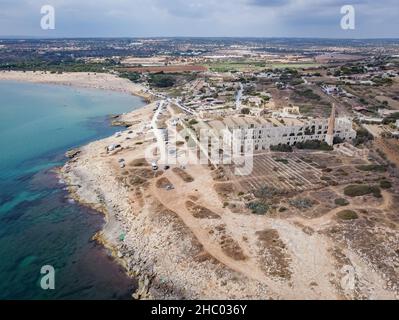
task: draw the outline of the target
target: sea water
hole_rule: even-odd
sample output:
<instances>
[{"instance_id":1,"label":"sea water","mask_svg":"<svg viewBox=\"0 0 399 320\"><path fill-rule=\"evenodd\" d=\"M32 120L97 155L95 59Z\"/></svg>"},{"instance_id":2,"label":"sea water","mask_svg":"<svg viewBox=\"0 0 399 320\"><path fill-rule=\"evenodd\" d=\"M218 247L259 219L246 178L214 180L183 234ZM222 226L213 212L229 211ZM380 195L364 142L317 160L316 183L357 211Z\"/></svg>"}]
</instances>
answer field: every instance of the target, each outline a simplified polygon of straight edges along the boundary
<instances>
[{"instance_id":1,"label":"sea water","mask_svg":"<svg viewBox=\"0 0 399 320\"><path fill-rule=\"evenodd\" d=\"M111 135L120 129L110 126L108 115L131 111L145 104L142 100L131 95L101 90L84 89L62 86L0 81L0 299L116 299L131 298L135 282L127 277L120 266L115 263L107 251L90 238L102 227L104 220L101 214L77 204L70 200L63 184L59 182L53 169L65 163L64 153L69 149ZM41 275L40 270L43 265L52 265L55 269L55 290L43 290L40 285Z\"/></svg>"}]
</instances>

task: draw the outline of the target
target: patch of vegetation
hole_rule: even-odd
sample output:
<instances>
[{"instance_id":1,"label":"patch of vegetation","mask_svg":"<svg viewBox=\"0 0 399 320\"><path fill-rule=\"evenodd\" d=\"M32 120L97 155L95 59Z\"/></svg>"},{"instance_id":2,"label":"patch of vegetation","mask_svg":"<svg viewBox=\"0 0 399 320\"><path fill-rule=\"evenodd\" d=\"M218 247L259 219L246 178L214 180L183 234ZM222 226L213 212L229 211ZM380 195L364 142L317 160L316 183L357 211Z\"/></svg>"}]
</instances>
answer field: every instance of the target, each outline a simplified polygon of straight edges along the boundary
<instances>
[{"instance_id":1,"label":"patch of vegetation","mask_svg":"<svg viewBox=\"0 0 399 320\"><path fill-rule=\"evenodd\" d=\"M303 142L299 142L296 144L296 148L301 149L307 149L316 150L329 151L333 150L333 147L328 145L325 141L312 140L308 140Z\"/></svg>"},{"instance_id":2,"label":"patch of vegetation","mask_svg":"<svg viewBox=\"0 0 399 320\"><path fill-rule=\"evenodd\" d=\"M360 74L365 72L365 70L363 66L360 66L354 65L352 66L343 66L338 70L335 71L334 75L337 76L349 75L356 74Z\"/></svg>"},{"instance_id":3,"label":"patch of vegetation","mask_svg":"<svg viewBox=\"0 0 399 320\"><path fill-rule=\"evenodd\" d=\"M298 209L306 209L311 208L314 204L314 203L311 199L307 198L302 198L298 199L295 199L289 200L289 204L294 207Z\"/></svg>"},{"instance_id":4,"label":"patch of vegetation","mask_svg":"<svg viewBox=\"0 0 399 320\"><path fill-rule=\"evenodd\" d=\"M283 163L287 165L289 162L287 159L283 158L274 158L273 160L277 162L279 162Z\"/></svg>"},{"instance_id":5,"label":"patch of vegetation","mask_svg":"<svg viewBox=\"0 0 399 320\"><path fill-rule=\"evenodd\" d=\"M358 219L358 214L355 212L351 210L344 210L337 213L337 217L343 220L353 220Z\"/></svg>"},{"instance_id":6,"label":"patch of vegetation","mask_svg":"<svg viewBox=\"0 0 399 320\"><path fill-rule=\"evenodd\" d=\"M336 205L343 206L349 205L349 201L343 198L336 198L334 202Z\"/></svg>"},{"instance_id":7,"label":"patch of vegetation","mask_svg":"<svg viewBox=\"0 0 399 320\"><path fill-rule=\"evenodd\" d=\"M375 84L379 86L388 85L388 86L393 84L393 80L391 78L375 77L373 78L372 79L372 80Z\"/></svg>"},{"instance_id":8,"label":"patch of vegetation","mask_svg":"<svg viewBox=\"0 0 399 320\"><path fill-rule=\"evenodd\" d=\"M270 146L270 150L276 152L292 152L293 150L291 146L286 144L278 144L280 145L276 145Z\"/></svg>"},{"instance_id":9,"label":"patch of vegetation","mask_svg":"<svg viewBox=\"0 0 399 320\"><path fill-rule=\"evenodd\" d=\"M192 119L187 123L191 126L197 124L198 124L198 121L196 119Z\"/></svg>"},{"instance_id":10,"label":"patch of vegetation","mask_svg":"<svg viewBox=\"0 0 399 320\"><path fill-rule=\"evenodd\" d=\"M277 196L281 195L282 193L281 191L273 187L268 187L270 186L265 185L253 191L253 195L264 203L266 203L274 197Z\"/></svg>"},{"instance_id":11,"label":"patch of vegetation","mask_svg":"<svg viewBox=\"0 0 399 320\"><path fill-rule=\"evenodd\" d=\"M263 215L266 214L269 209L269 206L266 204L261 202L255 201L257 202L252 202L247 204L247 207L251 210L253 214Z\"/></svg>"},{"instance_id":12,"label":"patch of vegetation","mask_svg":"<svg viewBox=\"0 0 399 320\"><path fill-rule=\"evenodd\" d=\"M241 114L249 115L248 114L250 113L250 109L248 108L242 108L241 110Z\"/></svg>"},{"instance_id":13,"label":"patch of vegetation","mask_svg":"<svg viewBox=\"0 0 399 320\"><path fill-rule=\"evenodd\" d=\"M381 180L380 183L380 187L383 189L388 189L392 188L392 183L390 181L383 179L385 180Z\"/></svg>"},{"instance_id":14,"label":"patch of vegetation","mask_svg":"<svg viewBox=\"0 0 399 320\"><path fill-rule=\"evenodd\" d=\"M361 128L357 130L356 131L356 137L353 141L354 145L357 146L358 146L374 139L374 138L366 129L362 128Z\"/></svg>"},{"instance_id":15,"label":"patch of vegetation","mask_svg":"<svg viewBox=\"0 0 399 320\"><path fill-rule=\"evenodd\" d=\"M371 164L369 165L364 165L356 166L356 170L357 169L361 171L365 171L382 172L386 172L386 167L382 165Z\"/></svg>"},{"instance_id":16,"label":"patch of vegetation","mask_svg":"<svg viewBox=\"0 0 399 320\"><path fill-rule=\"evenodd\" d=\"M337 136L333 138L333 142L334 146L336 144L340 144L344 142L345 141L341 138Z\"/></svg>"},{"instance_id":17,"label":"patch of vegetation","mask_svg":"<svg viewBox=\"0 0 399 320\"><path fill-rule=\"evenodd\" d=\"M173 86L176 84L176 78L174 75L170 74L166 74L162 72L158 73L155 73L150 75L149 78L149 82L152 86L160 88L172 87Z\"/></svg>"},{"instance_id":18,"label":"patch of vegetation","mask_svg":"<svg viewBox=\"0 0 399 320\"><path fill-rule=\"evenodd\" d=\"M139 73L135 72L125 72L121 74L120 75L121 78L125 78L133 82L137 82L139 81L141 77Z\"/></svg>"},{"instance_id":19,"label":"patch of vegetation","mask_svg":"<svg viewBox=\"0 0 399 320\"><path fill-rule=\"evenodd\" d=\"M306 89L304 90L299 91L301 90L296 91L296 94L307 99L313 100L317 100L317 101L321 100L321 98L318 94L314 93L312 89Z\"/></svg>"},{"instance_id":20,"label":"patch of vegetation","mask_svg":"<svg viewBox=\"0 0 399 320\"><path fill-rule=\"evenodd\" d=\"M391 114L383 119L383 123L386 124L395 123L397 119L398 121L399 119L399 112L394 112L396 113Z\"/></svg>"},{"instance_id":21,"label":"patch of vegetation","mask_svg":"<svg viewBox=\"0 0 399 320\"><path fill-rule=\"evenodd\" d=\"M107 72L115 66L116 62L111 59L108 59L104 62L99 63L87 62L70 58L69 59L55 60L46 61L38 59L34 59L30 60L7 63L0 63L0 70L6 70L29 71L48 71L52 73L75 72L91 72L102 73Z\"/></svg>"},{"instance_id":22,"label":"patch of vegetation","mask_svg":"<svg viewBox=\"0 0 399 320\"><path fill-rule=\"evenodd\" d=\"M376 198L380 198L381 196L381 191L379 187L377 186L373 186L362 184L359 184L355 185L350 185L346 187L345 186L344 193L345 195L350 197L365 196L363 195L373 194Z\"/></svg>"}]
</instances>

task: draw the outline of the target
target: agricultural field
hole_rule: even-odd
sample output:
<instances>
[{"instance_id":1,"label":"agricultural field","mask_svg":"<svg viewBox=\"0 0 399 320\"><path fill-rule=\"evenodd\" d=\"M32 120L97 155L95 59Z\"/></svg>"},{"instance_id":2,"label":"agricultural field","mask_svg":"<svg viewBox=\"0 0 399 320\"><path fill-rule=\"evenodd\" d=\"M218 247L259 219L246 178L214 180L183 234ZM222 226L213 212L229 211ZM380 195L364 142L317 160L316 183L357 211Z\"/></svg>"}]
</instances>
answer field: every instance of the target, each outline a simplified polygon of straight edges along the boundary
<instances>
[{"instance_id":1,"label":"agricultural field","mask_svg":"<svg viewBox=\"0 0 399 320\"><path fill-rule=\"evenodd\" d=\"M205 66L197 65L170 65L166 66L159 66L137 67L129 67L117 69L124 72L146 73L161 73L159 72L168 73L190 72L203 72L208 70Z\"/></svg>"},{"instance_id":2,"label":"agricultural field","mask_svg":"<svg viewBox=\"0 0 399 320\"><path fill-rule=\"evenodd\" d=\"M262 71L266 69L280 69L291 68L296 69L313 68L321 65L314 63L270 63L263 61L222 61L220 62L215 62L204 64L210 71L217 72L251 72Z\"/></svg>"},{"instance_id":3,"label":"agricultural field","mask_svg":"<svg viewBox=\"0 0 399 320\"><path fill-rule=\"evenodd\" d=\"M236 180L245 193L257 189L265 185L284 191L301 191L320 187L322 182L320 179L322 175L322 171L313 164L305 162L299 157L297 155L280 153L276 153L272 155L262 155L264 154L255 155L253 163L253 170L250 176L242 176ZM243 171L239 168L237 168L238 172Z\"/></svg>"}]
</instances>

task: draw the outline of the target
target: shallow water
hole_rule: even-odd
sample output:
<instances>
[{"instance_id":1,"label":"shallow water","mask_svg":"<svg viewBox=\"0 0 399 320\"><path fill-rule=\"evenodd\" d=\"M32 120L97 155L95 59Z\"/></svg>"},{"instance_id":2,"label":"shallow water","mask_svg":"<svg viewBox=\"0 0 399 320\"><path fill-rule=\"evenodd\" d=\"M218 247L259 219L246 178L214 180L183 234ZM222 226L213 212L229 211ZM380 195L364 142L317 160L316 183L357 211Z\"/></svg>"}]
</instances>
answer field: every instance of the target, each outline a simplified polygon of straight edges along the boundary
<instances>
[{"instance_id":1,"label":"shallow water","mask_svg":"<svg viewBox=\"0 0 399 320\"><path fill-rule=\"evenodd\" d=\"M127 112L144 105L143 101L136 97L124 94L105 91L58 86L8 82L0 82L0 293L0 299L113 299L130 298L133 290L133 281L129 279L103 248L90 239L103 226L103 217L98 213L72 202L53 172L54 168L65 163L64 152L69 149L112 134L120 129L110 126L107 115ZM56 271L55 282L55 290L43 290L40 286L40 268L44 265L53 265Z\"/></svg>"}]
</instances>

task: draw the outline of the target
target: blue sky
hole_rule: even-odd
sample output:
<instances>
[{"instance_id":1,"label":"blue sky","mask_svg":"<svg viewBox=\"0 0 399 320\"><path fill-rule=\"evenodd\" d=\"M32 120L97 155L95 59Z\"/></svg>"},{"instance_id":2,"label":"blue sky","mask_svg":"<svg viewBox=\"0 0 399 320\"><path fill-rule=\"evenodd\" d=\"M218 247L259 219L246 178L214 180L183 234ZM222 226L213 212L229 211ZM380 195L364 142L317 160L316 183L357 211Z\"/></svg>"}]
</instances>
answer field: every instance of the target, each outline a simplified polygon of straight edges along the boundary
<instances>
[{"instance_id":1,"label":"blue sky","mask_svg":"<svg viewBox=\"0 0 399 320\"><path fill-rule=\"evenodd\" d=\"M109 37L198 36L242 36L265 37L305 37L360 38L399 37L399 0L356 0L352 1L338 0L0 0L0 36L86 37L96 36ZM40 27L40 7L47 4L54 6L56 13L56 29L44 31ZM340 7L349 4L354 5L356 12L356 30L341 30L340 25L341 16Z\"/></svg>"}]
</instances>

